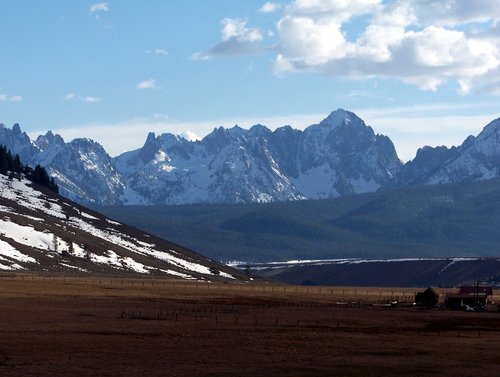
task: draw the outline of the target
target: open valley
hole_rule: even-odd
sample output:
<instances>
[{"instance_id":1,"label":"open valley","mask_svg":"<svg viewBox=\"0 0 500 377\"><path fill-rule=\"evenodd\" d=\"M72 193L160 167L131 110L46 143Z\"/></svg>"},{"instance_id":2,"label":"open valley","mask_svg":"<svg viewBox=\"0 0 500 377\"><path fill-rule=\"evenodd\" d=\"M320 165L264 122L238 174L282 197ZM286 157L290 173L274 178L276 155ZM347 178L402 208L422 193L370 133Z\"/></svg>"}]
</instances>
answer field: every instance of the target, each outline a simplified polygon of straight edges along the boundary
<instances>
[{"instance_id":1,"label":"open valley","mask_svg":"<svg viewBox=\"0 0 500 377\"><path fill-rule=\"evenodd\" d=\"M76 277L18 274L2 274L0 281L0 376L184 376L205 375L214 376L271 375L314 376L500 376L500 311L476 313L438 309L421 309L410 306L416 289L411 288L312 287L268 284L261 282L237 284L191 282L169 280L87 276ZM383 304L395 300L402 302L401 306L390 307ZM492 300L499 302L500 293L497 289Z\"/></svg>"}]
</instances>

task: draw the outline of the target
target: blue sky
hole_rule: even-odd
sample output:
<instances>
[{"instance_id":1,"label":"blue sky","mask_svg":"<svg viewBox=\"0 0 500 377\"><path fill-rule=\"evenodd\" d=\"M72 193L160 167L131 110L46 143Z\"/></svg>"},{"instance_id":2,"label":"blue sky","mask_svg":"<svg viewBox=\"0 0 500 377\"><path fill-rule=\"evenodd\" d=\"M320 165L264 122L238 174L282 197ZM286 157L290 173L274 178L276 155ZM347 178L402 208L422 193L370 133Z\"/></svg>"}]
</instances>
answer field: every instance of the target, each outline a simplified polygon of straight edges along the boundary
<instances>
[{"instance_id":1,"label":"blue sky","mask_svg":"<svg viewBox=\"0 0 500 377\"><path fill-rule=\"evenodd\" d=\"M399 1L361 0L228 1L222 0L75 1L0 0L0 120L9 127L17 121L32 137L51 129L69 140L78 137L89 137L103 144L111 155L142 146L148 131L182 133L188 130L202 137L217 126L232 127L235 123L246 128L259 122L273 128L288 124L300 129L317 122L339 107L354 111L378 132L390 136L403 160L411 159L419 145L457 145L469 134L477 134L487 122L500 116L500 0L403 0Z\"/></svg>"}]
</instances>

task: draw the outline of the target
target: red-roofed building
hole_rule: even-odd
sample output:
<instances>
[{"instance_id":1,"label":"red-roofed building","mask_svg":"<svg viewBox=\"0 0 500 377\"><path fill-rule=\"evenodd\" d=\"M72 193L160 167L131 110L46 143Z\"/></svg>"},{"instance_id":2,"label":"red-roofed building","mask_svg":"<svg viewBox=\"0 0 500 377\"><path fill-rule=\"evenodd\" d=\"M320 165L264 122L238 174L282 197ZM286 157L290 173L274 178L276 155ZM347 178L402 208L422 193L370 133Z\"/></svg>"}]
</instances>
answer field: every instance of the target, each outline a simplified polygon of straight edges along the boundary
<instances>
[{"instance_id":1,"label":"red-roofed building","mask_svg":"<svg viewBox=\"0 0 500 377\"><path fill-rule=\"evenodd\" d=\"M470 295L482 294L486 294L488 296L492 296L493 292L492 287L488 286L461 286L460 289L459 294Z\"/></svg>"}]
</instances>

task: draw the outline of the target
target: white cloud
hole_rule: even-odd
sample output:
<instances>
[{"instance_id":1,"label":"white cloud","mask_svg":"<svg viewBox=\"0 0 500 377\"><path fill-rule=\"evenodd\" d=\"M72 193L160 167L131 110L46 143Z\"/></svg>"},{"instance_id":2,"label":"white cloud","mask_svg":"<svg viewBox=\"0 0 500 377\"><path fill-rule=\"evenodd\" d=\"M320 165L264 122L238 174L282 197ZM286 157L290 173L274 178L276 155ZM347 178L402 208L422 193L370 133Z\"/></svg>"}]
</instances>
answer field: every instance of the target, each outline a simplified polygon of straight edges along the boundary
<instances>
[{"instance_id":1,"label":"white cloud","mask_svg":"<svg viewBox=\"0 0 500 377\"><path fill-rule=\"evenodd\" d=\"M83 97L79 97L79 98L82 102L89 103L94 103L102 101L102 98L91 96L85 96Z\"/></svg>"},{"instance_id":2,"label":"white cloud","mask_svg":"<svg viewBox=\"0 0 500 377\"><path fill-rule=\"evenodd\" d=\"M20 102L23 100L22 96L18 95L11 95L11 96L0 93L0 102Z\"/></svg>"},{"instance_id":3,"label":"white cloud","mask_svg":"<svg viewBox=\"0 0 500 377\"><path fill-rule=\"evenodd\" d=\"M205 60L217 56L238 56L251 54L259 51L259 44L263 39L263 35L260 29L246 27L247 21L238 19L225 18L227 19L222 20L222 28L221 32L222 36L222 41L205 52L198 52L192 55L192 58L196 60Z\"/></svg>"},{"instance_id":4,"label":"white cloud","mask_svg":"<svg viewBox=\"0 0 500 377\"><path fill-rule=\"evenodd\" d=\"M88 103L94 103L102 101L102 98L97 97L93 96L77 96L75 93L71 92L67 94L62 98L62 99L66 101L70 101L77 100L81 102Z\"/></svg>"},{"instance_id":5,"label":"white cloud","mask_svg":"<svg viewBox=\"0 0 500 377\"><path fill-rule=\"evenodd\" d=\"M276 74L306 71L347 78L362 79L377 77L397 79L425 90L436 90L446 82L456 82L460 92L464 94L472 90L480 90L498 94L500 90L500 36L498 32L500 21L500 0L459 1L455 0L403 0L388 2L376 0L296 0L285 11L277 24L278 38L274 68ZM344 28L361 17L368 17L366 25L355 38L349 39Z\"/></svg>"},{"instance_id":6,"label":"white cloud","mask_svg":"<svg viewBox=\"0 0 500 377\"><path fill-rule=\"evenodd\" d=\"M149 89L158 89L158 88L154 79L149 79L144 81L143 81L136 84L136 89L144 90Z\"/></svg>"},{"instance_id":7,"label":"white cloud","mask_svg":"<svg viewBox=\"0 0 500 377\"><path fill-rule=\"evenodd\" d=\"M96 3L90 6L89 13L91 14L99 12L110 12L109 3L105 2L100 2L102 3Z\"/></svg>"},{"instance_id":8,"label":"white cloud","mask_svg":"<svg viewBox=\"0 0 500 377\"><path fill-rule=\"evenodd\" d=\"M146 54L150 55L149 54L164 56L168 56L169 54L167 50L161 48L157 48L152 50L148 50L147 49Z\"/></svg>"},{"instance_id":9,"label":"white cloud","mask_svg":"<svg viewBox=\"0 0 500 377\"><path fill-rule=\"evenodd\" d=\"M278 3L268 2L266 2L259 10L259 12L264 13L272 13L282 8L282 5Z\"/></svg>"},{"instance_id":10,"label":"white cloud","mask_svg":"<svg viewBox=\"0 0 500 377\"><path fill-rule=\"evenodd\" d=\"M64 100L69 101L70 101L76 98L76 97L75 93L72 92L67 94L63 97Z\"/></svg>"}]
</instances>

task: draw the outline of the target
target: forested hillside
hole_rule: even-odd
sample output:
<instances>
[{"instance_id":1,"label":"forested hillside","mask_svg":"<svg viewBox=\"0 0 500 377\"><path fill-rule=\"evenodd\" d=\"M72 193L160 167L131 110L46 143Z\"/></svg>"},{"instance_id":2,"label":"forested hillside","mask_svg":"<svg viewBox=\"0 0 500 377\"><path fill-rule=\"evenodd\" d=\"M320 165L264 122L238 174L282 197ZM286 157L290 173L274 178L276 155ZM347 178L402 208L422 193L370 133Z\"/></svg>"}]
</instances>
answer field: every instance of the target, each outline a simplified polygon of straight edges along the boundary
<instances>
[{"instance_id":1,"label":"forested hillside","mask_svg":"<svg viewBox=\"0 0 500 377\"><path fill-rule=\"evenodd\" d=\"M349 257L364 257L489 256L499 255L500 242L500 180L491 180L462 184L416 187L353 196L341 199L244 205L201 205L146 207L106 207L99 210L119 220L167 238L219 260L263 261Z\"/></svg>"}]
</instances>

